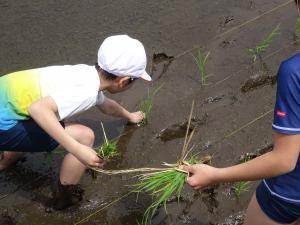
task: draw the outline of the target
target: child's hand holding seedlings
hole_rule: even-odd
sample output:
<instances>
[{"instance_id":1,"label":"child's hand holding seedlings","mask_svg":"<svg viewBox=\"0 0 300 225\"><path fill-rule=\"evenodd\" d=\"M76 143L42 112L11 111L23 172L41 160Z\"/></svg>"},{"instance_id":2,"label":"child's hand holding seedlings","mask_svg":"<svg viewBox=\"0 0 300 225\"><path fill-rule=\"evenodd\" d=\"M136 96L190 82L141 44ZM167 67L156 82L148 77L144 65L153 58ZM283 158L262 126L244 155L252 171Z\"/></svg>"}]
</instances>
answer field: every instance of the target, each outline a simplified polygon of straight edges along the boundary
<instances>
[{"instance_id":1,"label":"child's hand holding seedlings","mask_svg":"<svg viewBox=\"0 0 300 225\"><path fill-rule=\"evenodd\" d=\"M137 112L130 113L130 115L129 122L131 123L135 123L137 124L141 122L145 117L145 113L141 111L137 111Z\"/></svg>"},{"instance_id":2,"label":"child's hand holding seedlings","mask_svg":"<svg viewBox=\"0 0 300 225\"><path fill-rule=\"evenodd\" d=\"M87 146L83 145L80 144L80 147L78 148L76 153L74 154L76 158L82 162L84 164L90 167L98 167L102 168L103 167L105 162L103 161L105 160L101 159L93 149Z\"/></svg>"},{"instance_id":3,"label":"child's hand holding seedlings","mask_svg":"<svg viewBox=\"0 0 300 225\"><path fill-rule=\"evenodd\" d=\"M179 168L188 172L190 176L187 178L187 182L192 188L197 189L203 188L210 185L214 184L217 181L214 179L218 169L214 167L204 164L197 164L193 165L184 165Z\"/></svg>"},{"instance_id":4,"label":"child's hand holding seedlings","mask_svg":"<svg viewBox=\"0 0 300 225\"><path fill-rule=\"evenodd\" d=\"M179 168L191 172L191 176L187 179L187 183L196 189L202 188L209 185L224 182L249 181L268 178L278 176L292 172L296 167L299 155L300 135L288 135L277 133L274 134L274 146L273 150L247 162L227 167L217 168L202 164L198 164L193 166L183 166Z\"/></svg>"}]
</instances>

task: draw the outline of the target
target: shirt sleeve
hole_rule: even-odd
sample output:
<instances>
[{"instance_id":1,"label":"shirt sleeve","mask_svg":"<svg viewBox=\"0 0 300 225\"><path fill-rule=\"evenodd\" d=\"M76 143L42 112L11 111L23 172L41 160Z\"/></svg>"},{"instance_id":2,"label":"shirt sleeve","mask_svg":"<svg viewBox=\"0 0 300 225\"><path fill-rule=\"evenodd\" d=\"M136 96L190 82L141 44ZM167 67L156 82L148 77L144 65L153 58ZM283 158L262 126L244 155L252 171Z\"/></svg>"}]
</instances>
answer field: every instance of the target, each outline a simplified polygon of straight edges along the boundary
<instances>
[{"instance_id":1,"label":"shirt sleeve","mask_svg":"<svg viewBox=\"0 0 300 225\"><path fill-rule=\"evenodd\" d=\"M105 98L105 97L102 91L101 90L98 94L97 98L96 105L100 105L104 102Z\"/></svg>"},{"instance_id":2,"label":"shirt sleeve","mask_svg":"<svg viewBox=\"0 0 300 225\"><path fill-rule=\"evenodd\" d=\"M280 133L289 134L300 134L300 80L298 72L294 68L292 64L287 61L282 63L279 69L277 77L277 85L276 102L274 110L274 118L272 126L273 130L274 130Z\"/></svg>"}]
</instances>

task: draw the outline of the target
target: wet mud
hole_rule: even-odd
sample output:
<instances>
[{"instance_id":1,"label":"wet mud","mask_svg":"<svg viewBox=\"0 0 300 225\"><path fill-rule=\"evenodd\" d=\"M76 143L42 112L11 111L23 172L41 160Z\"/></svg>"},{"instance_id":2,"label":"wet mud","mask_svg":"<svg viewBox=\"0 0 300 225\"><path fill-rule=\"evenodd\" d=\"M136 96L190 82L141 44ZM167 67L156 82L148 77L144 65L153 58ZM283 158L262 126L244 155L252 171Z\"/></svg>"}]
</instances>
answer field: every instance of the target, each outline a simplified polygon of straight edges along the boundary
<instances>
[{"instance_id":1,"label":"wet mud","mask_svg":"<svg viewBox=\"0 0 300 225\"><path fill-rule=\"evenodd\" d=\"M166 142L174 139L179 138L185 137L188 127L188 121L186 120L185 122L177 123L165 128L158 133L157 136L161 141ZM193 130L204 124L207 120L208 116L209 115L205 114L200 119L196 118L192 118L188 133L190 134Z\"/></svg>"},{"instance_id":2,"label":"wet mud","mask_svg":"<svg viewBox=\"0 0 300 225\"><path fill-rule=\"evenodd\" d=\"M234 23L234 16L226 16L222 18L221 18L219 23L219 27L222 29L226 28L225 27Z\"/></svg>"},{"instance_id":3,"label":"wet mud","mask_svg":"<svg viewBox=\"0 0 300 225\"><path fill-rule=\"evenodd\" d=\"M142 41L145 46L148 61L147 70L154 80L151 84L139 80L126 92L114 95L105 94L117 101L131 111L139 111L139 102L146 97L149 86L163 86L154 98L153 107L150 117L150 123L142 127L127 125L126 121L107 116L94 109L71 118L69 122L79 123L88 126L94 131L96 139L94 147L100 146L104 139L99 122L103 122L109 139L117 141L118 156L107 163L105 169L122 169L161 166L161 162L176 163L180 155L187 126L186 118L189 114L192 101L196 101L191 129L197 129L191 142L192 149L191 154L201 157L208 156L211 165L221 167L232 165L257 157L272 149L272 113L265 113L274 107L276 88L275 75L281 62L299 51L298 47L291 43L293 27L297 17L297 12L292 3L281 6L287 1L281 0L243 0L213 1L206 0L174 1L78 1L32 1L28 2L3 0L0 4L0 30L4 31L0 37L0 75L14 71L51 65L74 64L82 63L94 65L99 45L105 37L114 34L126 33ZM85 192L79 205L66 210L46 212L47 203L55 189L64 150L60 149L62 154L53 154L49 164L49 155L44 153L28 154L25 161L19 163L14 167L0 174L0 220L9 224L36 225L63 225L67 224L86 225L135 225L152 201L151 196L144 194L138 195L128 193L137 178L130 174L111 176L98 173L93 179L88 172L82 177L81 186ZM249 191L242 193L238 200L231 191L232 184L221 184L196 192L186 185L180 199L172 198L167 203L167 213L162 206L153 219L152 224L163 225L241 225L244 213L258 182L252 182ZM272 28L281 22L280 33L261 56L265 66L251 67L248 49L258 44ZM192 56L197 54L195 46L200 46L210 52L210 56L205 66L206 73L215 75L208 78L211 85L201 86L199 79L199 71Z\"/></svg>"},{"instance_id":4,"label":"wet mud","mask_svg":"<svg viewBox=\"0 0 300 225\"><path fill-rule=\"evenodd\" d=\"M231 215L227 218L226 218L224 222L217 225L242 225L244 221L244 213L242 212L240 212L234 215Z\"/></svg>"},{"instance_id":5,"label":"wet mud","mask_svg":"<svg viewBox=\"0 0 300 225\"><path fill-rule=\"evenodd\" d=\"M204 105L205 104L209 104L217 102L223 99L224 95L220 96L209 97L204 100L202 104Z\"/></svg>"},{"instance_id":6,"label":"wet mud","mask_svg":"<svg viewBox=\"0 0 300 225\"><path fill-rule=\"evenodd\" d=\"M16 225L16 223L15 219L11 216L10 216L8 212L4 210L4 211L0 213L0 224L3 225Z\"/></svg>"},{"instance_id":7,"label":"wet mud","mask_svg":"<svg viewBox=\"0 0 300 225\"><path fill-rule=\"evenodd\" d=\"M152 59L152 65L150 70L150 74L156 73L156 80L159 80L167 71L169 67L174 59L174 56L170 56L165 53L161 52L163 53L154 53Z\"/></svg>"},{"instance_id":8,"label":"wet mud","mask_svg":"<svg viewBox=\"0 0 300 225\"><path fill-rule=\"evenodd\" d=\"M260 148L259 148L254 152L248 152L244 154L239 157L239 161L240 163L248 161L253 159L273 150L273 144L268 144L264 146Z\"/></svg>"},{"instance_id":9,"label":"wet mud","mask_svg":"<svg viewBox=\"0 0 300 225\"><path fill-rule=\"evenodd\" d=\"M262 87L266 85L273 85L277 82L276 81L277 76L273 75L268 75L268 72L263 71L259 71L259 72L252 76L248 79L245 82L242 86L241 89L242 92L245 93L253 90L257 88Z\"/></svg>"}]
</instances>

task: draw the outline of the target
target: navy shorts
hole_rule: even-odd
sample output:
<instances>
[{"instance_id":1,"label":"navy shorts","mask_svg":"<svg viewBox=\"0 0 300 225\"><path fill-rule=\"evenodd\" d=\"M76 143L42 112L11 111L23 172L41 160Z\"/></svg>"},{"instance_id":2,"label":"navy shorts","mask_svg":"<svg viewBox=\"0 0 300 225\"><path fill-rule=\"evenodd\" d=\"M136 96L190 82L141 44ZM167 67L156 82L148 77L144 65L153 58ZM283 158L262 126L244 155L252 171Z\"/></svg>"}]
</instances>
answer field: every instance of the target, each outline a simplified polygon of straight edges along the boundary
<instances>
[{"instance_id":1,"label":"navy shorts","mask_svg":"<svg viewBox=\"0 0 300 225\"><path fill-rule=\"evenodd\" d=\"M49 152L55 149L59 144L40 127L32 118L28 120L24 120L20 121L13 127L8 130L0 130L0 151L4 151L27 152ZM60 122L63 127L64 127L64 123Z\"/></svg>"},{"instance_id":2,"label":"navy shorts","mask_svg":"<svg viewBox=\"0 0 300 225\"><path fill-rule=\"evenodd\" d=\"M263 182L262 181L258 187L257 186L256 192L256 196L258 203L260 206L262 210L269 218L278 223L285 224L289 224L295 222L299 217L300 219L300 202L293 202L285 200L271 193Z\"/></svg>"}]
</instances>

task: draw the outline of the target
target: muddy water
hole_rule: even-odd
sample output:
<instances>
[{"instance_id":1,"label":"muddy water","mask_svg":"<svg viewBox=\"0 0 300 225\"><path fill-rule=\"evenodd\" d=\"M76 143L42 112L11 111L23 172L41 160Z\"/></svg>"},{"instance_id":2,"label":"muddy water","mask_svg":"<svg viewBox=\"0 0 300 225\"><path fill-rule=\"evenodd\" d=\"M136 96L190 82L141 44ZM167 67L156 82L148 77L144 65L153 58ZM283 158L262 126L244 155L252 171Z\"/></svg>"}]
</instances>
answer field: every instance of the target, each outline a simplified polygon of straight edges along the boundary
<instances>
[{"instance_id":1,"label":"muddy water","mask_svg":"<svg viewBox=\"0 0 300 225\"><path fill-rule=\"evenodd\" d=\"M241 156L253 152L271 143L271 131L272 113L267 114L261 119L250 125L240 128L251 121L272 109L274 103L275 87L266 82L244 93L240 89L255 74L259 73L261 65L249 66L251 59L247 49L253 47L269 33L277 24L281 22L280 34L262 56L271 55L263 61L268 67L269 74L274 75L281 61L296 52L300 48L290 43L293 39L292 32L297 14L293 5L289 4L237 29L234 28L287 1L281 0L257 0L199 1L195 0L181 1L177 0L155 1L56 1L50 2L33 0L29 2L1 0L0 5L0 74L22 69L58 64L95 63L98 46L105 37L112 34L126 33L139 39L144 43L148 57L148 69L155 80L152 85L138 80L134 87L126 92L111 97L120 102L130 110L137 110L140 100L146 96L148 87L164 85L156 96L149 124L144 127L127 126L125 121L105 116L94 109L71 119L75 122L79 122L89 126L96 132L96 147L103 142L100 121L104 122L109 138L118 138L118 146L119 156L106 166L112 169L159 166L162 161L173 163L177 161L183 143L182 126L187 119L192 99L196 101L195 118L206 118L204 123L197 125L197 131L193 140L194 152L203 155L213 155L212 164L216 166L225 166L238 163ZM152 200L148 195L140 195L137 201L135 194L126 195L130 188L125 185L132 184L137 180L126 175L109 176L99 174L94 180L87 172L80 183L85 190L84 201L78 206L62 212L47 212L45 205L50 198L53 185L57 179L61 158L61 154L55 154L51 161L46 154L28 154L26 161L19 163L13 168L0 174L0 221L13 224L31 225L40 224L107 224L112 225L135 224ZM248 192L244 193L237 199L232 192L232 184L222 184L196 193L187 186L179 202L171 200L168 204L168 215L161 208L153 220L153 224L231 225L241 223L244 210L257 183L253 182ZM191 54L196 54L195 47L200 46L210 53L206 68L209 86L201 86L197 68ZM162 130L175 127L174 136L164 141L156 137Z\"/></svg>"}]
</instances>

